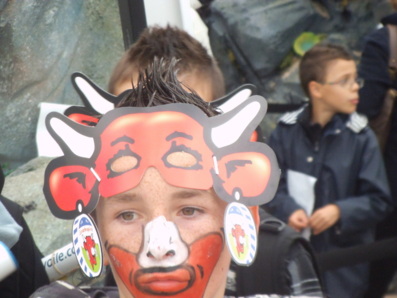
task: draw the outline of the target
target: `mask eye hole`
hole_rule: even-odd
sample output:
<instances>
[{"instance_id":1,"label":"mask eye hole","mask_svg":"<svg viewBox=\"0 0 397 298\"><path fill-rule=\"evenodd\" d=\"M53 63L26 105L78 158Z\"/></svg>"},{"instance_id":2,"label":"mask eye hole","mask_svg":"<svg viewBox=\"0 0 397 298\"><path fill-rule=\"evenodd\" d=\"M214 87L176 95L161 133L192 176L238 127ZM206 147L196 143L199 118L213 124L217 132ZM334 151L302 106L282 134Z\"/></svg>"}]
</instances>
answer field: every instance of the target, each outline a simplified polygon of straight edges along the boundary
<instances>
[{"instance_id":1,"label":"mask eye hole","mask_svg":"<svg viewBox=\"0 0 397 298\"><path fill-rule=\"evenodd\" d=\"M130 156L123 156L119 157L112 162L111 166L111 170L116 173L122 173L130 170L135 168L139 164L139 160L134 156L128 155Z\"/></svg>"},{"instance_id":2,"label":"mask eye hole","mask_svg":"<svg viewBox=\"0 0 397 298\"><path fill-rule=\"evenodd\" d=\"M191 149L184 145L177 145L174 141L169 151L163 156L162 160L166 166L171 168L196 169L194 170L203 169L201 164L202 159L201 155L195 150Z\"/></svg>"},{"instance_id":3,"label":"mask eye hole","mask_svg":"<svg viewBox=\"0 0 397 298\"><path fill-rule=\"evenodd\" d=\"M190 168L194 166L198 163L197 159L194 155L187 152L174 152L169 154L166 158L167 163L175 167L182 168Z\"/></svg>"},{"instance_id":4,"label":"mask eye hole","mask_svg":"<svg viewBox=\"0 0 397 298\"><path fill-rule=\"evenodd\" d=\"M115 177L124 173L127 171L134 169L139 168L141 157L130 150L130 149L127 144L124 149L116 153L108 162L106 166L109 171L108 177L110 178Z\"/></svg>"}]
</instances>

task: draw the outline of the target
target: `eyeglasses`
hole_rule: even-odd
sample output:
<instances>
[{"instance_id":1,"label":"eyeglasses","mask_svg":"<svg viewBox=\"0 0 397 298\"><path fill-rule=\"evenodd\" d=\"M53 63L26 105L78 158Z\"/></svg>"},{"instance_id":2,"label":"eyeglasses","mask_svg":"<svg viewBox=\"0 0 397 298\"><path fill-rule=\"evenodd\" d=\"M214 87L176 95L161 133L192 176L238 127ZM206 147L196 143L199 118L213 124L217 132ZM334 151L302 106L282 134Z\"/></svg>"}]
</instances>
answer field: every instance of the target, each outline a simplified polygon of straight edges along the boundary
<instances>
[{"instance_id":1,"label":"eyeglasses","mask_svg":"<svg viewBox=\"0 0 397 298\"><path fill-rule=\"evenodd\" d=\"M319 82L321 84L334 85L338 85L346 89L351 89L355 83L358 84L359 88L362 88L364 85L364 79L360 78L356 78L352 80L353 79L348 78L344 78L340 80L333 82L327 82L323 83Z\"/></svg>"}]
</instances>

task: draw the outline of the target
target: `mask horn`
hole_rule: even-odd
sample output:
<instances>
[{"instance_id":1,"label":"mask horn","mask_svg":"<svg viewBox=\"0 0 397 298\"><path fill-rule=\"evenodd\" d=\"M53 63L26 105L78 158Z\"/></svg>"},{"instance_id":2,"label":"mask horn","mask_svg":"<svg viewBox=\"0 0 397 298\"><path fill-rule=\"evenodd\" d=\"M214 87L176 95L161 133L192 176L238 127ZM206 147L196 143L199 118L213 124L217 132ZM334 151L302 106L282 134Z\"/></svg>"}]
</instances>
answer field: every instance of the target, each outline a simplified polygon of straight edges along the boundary
<instances>
[{"instance_id":1,"label":"mask horn","mask_svg":"<svg viewBox=\"0 0 397 298\"><path fill-rule=\"evenodd\" d=\"M72 83L82 100L85 106L93 111L98 114L104 114L113 109L114 109L115 105L120 101L121 97L116 97L106 92L102 89L96 85L87 77L81 73L72 73Z\"/></svg>"},{"instance_id":2,"label":"mask horn","mask_svg":"<svg viewBox=\"0 0 397 298\"><path fill-rule=\"evenodd\" d=\"M255 86L251 84L244 84L226 95L225 96L215 100L210 103L212 106L216 107L219 111L223 113L228 112L240 105L252 95L256 92L256 86Z\"/></svg>"},{"instance_id":3,"label":"mask horn","mask_svg":"<svg viewBox=\"0 0 397 298\"><path fill-rule=\"evenodd\" d=\"M253 131L255 130L266 113L267 109L267 102L262 96L252 96L233 110L212 118L211 120L214 120L212 124L211 137L214 144L219 148L223 148L235 144L238 140L243 139L249 140Z\"/></svg>"}]
</instances>

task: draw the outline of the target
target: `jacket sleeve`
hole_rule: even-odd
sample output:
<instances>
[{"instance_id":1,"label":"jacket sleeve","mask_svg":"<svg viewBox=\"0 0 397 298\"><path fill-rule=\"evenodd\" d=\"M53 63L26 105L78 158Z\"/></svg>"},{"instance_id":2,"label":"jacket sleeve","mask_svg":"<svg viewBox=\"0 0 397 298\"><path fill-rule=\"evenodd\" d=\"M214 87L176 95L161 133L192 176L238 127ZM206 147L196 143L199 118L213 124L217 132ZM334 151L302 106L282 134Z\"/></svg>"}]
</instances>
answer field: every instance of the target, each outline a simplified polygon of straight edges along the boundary
<instances>
[{"instance_id":1,"label":"jacket sleeve","mask_svg":"<svg viewBox=\"0 0 397 298\"><path fill-rule=\"evenodd\" d=\"M18 204L0 195L0 202L2 202L16 222L22 227L22 232L17 243L10 249L19 263L18 269L0 282L0 293L2 298L17 298L28 297L38 288L49 283L48 277L41 261L43 255L37 247L30 230L23 216L23 208Z\"/></svg>"},{"instance_id":2,"label":"jacket sleeve","mask_svg":"<svg viewBox=\"0 0 397 298\"><path fill-rule=\"evenodd\" d=\"M368 128L362 132L365 139L363 149L361 155L361 161L358 176L357 174L356 190L357 196L353 196L338 200L335 204L339 206L341 213L339 224L340 233L350 233L373 227L389 213L392 205L390 193L382 158L377 141L373 132Z\"/></svg>"},{"instance_id":3,"label":"jacket sleeve","mask_svg":"<svg viewBox=\"0 0 397 298\"><path fill-rule=\"evenodd\" d=\"M388 32L387 28L381 28L371 34L368 39L363 49L358 70L358 75L364 79L364 86L359 91L360 101L357 108L358 112L365 114L370 119L378 115L382 106L387 89L392 85L391 79L388 72L388 59L389 55L388 40Z\"/></svg>"},{"instance_id":4,"label":"jacket sleeve","mask_svg":"<svg viewBox=\"0 0 397 298\"><path fill-rule=\"evenodd\" d=\"M267 211L278 218L287 223L290 216L293 212L299 209L304 209L289 195L287 185L287 168L284 154L286 154L285 150L283 150L282 138L280 138L281 131L278 126L272 133L269 139L269 146L274 150L278 160L279 166L281 170L281 174L279 183L277 191L274 199L264 206Z\"/></svg>"}]
</instances>

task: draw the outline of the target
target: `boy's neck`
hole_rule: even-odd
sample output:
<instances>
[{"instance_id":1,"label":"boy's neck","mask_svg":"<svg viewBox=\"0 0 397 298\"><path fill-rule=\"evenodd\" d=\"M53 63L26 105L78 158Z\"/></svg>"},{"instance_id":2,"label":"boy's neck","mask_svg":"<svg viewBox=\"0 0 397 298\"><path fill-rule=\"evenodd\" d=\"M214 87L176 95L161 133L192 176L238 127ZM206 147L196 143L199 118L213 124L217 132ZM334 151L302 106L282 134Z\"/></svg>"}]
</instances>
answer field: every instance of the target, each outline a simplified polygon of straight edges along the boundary
<instances>
[{"instance_id":1,"label":"boy's neck","mask_svg":"<svg viewBox=\"0 0 397 298\"><path fill-rule=\"evenodd\" d=\"M328 109L326 109L319 105L313 104L311 106L311 114L310 118L312 123L316 123L320 125L321 127L325 127L325 125L329 123L335 114L335 112Z\"/></svg>"}]
</instances>

